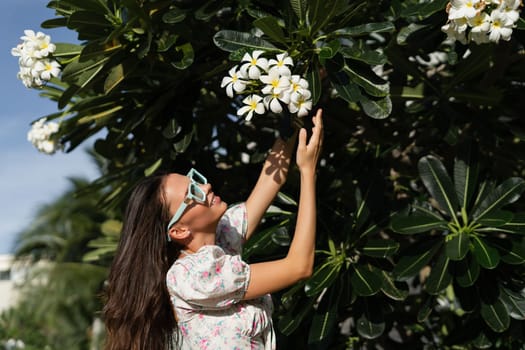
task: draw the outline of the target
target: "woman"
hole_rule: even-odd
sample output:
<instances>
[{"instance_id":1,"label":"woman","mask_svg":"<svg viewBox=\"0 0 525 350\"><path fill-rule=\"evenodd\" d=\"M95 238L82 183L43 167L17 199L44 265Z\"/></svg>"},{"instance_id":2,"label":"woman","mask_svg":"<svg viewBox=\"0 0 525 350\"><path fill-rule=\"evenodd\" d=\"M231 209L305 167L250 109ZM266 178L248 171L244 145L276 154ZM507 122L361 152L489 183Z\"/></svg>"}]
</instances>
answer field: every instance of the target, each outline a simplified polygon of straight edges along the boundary
<instances>
[{"instance_id":1,"label":"woman","mask_svg":"<svg viewBox=\"0 0 525 350\"><path fill-rule=\"evenodd\" d=\"M104 310L107 333L106 350L160 350L177 348L188 349L275 349L275 339L271 318L272 306L269 294L290 286L302 279L308 278L313 271L316 220L315 175L321 147L323 130L322 110L313 117L312 135L308 141L305 128L299 131L296 162L300 171L301 185L296 229L287 256L278 260L252 264L245 263L240 256L242 243L249 239L286 178L295 136L287 142L277 139L265 162L258 181L246 202L229 208L212 190L204 175L193 169L185 176L177 174L148 178L133 191L125 213L121 239L108 277L107 300Z\"/></svg>"}]
</instances>

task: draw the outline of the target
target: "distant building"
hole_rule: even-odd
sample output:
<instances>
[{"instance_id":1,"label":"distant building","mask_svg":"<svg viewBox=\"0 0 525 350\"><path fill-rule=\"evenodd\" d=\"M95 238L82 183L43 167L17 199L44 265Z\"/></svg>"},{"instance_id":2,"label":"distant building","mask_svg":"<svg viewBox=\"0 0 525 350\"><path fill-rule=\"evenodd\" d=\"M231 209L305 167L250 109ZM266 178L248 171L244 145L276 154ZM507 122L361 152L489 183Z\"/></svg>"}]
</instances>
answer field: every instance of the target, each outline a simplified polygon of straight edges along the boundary
<instances>
[{"instance_id":1,"label":"distant building","mask_svg":"<svg viewBox=\"0 0 525 350\"><path fill-rule=\"evenodd\" d=\"M4 311L15 304L17 300L17 292L15 288L16 282L19 281L20 275L16 268L13 264L14 259L12 255L0 255L0 312Z\"/></svg>"}]
</instances>

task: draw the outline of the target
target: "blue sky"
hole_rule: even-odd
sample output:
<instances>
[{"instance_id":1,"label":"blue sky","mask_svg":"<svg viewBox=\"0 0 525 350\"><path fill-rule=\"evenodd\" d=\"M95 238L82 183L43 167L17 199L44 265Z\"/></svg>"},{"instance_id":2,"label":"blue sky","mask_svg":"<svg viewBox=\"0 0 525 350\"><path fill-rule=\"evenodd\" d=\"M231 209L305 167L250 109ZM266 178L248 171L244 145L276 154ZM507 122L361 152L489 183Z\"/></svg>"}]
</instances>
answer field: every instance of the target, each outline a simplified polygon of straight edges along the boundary
<instances>
[{"instance_id":1,"label":"blue sky","mask_svg":"<svg viewBox=\"0 0 525 350\"><path fill-rule=\"evenodd\" d=\"M69 154L61 153L50 156L38 152L27 140L27 133L31 122L57 110L56 104L39 96L36 90L28 89L17 79L18 65L17 58L11 55L11 49L21 42L20 37L25 29L39 30L51 35L52 42L74 42L76 38L75 33L66 29L43 29L39 26L43 21L54 17L54 11L46 7L48 0L0 0L0 75L2 79L0 86L1 107L0 112L0 196L0 255L11 252L17 234L29 225L39 206L51 202L69 188L68 176L81 176L91 180L97 177L96 168L85 152L87 145L82 145Z\"/></svg>"}]
</instances>

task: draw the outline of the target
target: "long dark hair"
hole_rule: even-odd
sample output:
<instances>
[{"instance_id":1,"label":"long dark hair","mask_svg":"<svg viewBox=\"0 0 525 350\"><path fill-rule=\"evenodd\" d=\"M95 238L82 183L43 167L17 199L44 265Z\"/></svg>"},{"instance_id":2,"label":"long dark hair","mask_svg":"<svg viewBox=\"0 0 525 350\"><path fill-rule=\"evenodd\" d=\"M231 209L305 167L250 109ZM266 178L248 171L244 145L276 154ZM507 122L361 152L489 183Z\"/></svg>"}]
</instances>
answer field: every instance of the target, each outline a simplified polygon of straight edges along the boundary
<instances>
[{"instance_id":1,"label":"long dark hair","mask_svg":"<svg viewBox=\"0 0 525 350\"><path fill-rule=\"evenodd\" d=\"M146 178L135 187L130 197L125 213L120 241L109 274L106 292L106 300L103 312L107 333L105 350L159 350L174 349L177 341L177 325L166 284L166 273L179 253L172 243L167 242L166 230L169 214L163 189L165 176L157 175Z\"/></svg>"}]
</instances>

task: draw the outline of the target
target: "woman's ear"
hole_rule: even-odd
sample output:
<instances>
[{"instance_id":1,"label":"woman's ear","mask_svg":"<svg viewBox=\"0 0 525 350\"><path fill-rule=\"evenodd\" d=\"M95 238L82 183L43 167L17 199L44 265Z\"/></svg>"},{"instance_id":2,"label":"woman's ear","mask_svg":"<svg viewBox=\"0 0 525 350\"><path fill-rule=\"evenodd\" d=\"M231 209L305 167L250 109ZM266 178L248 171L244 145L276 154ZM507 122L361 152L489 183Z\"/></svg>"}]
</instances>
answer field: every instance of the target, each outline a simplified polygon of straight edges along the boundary
<instances>
[{"instance_id":1,"label":"woman's ear","mask_svg":"<svg viewBox=\"0 0 525 350\"><path fill-rule=\"evenodd\" d=\"M175 225L169 229L168 234L172 240L175 240L180 242L186 240L190 237L191 233L191 232L187 226L183 226Z\"/></svg>"}]
</instances>

